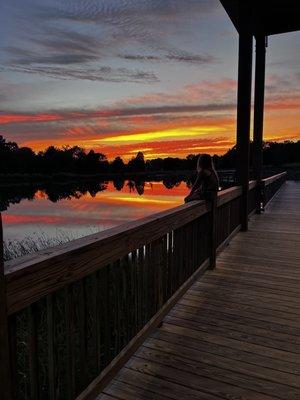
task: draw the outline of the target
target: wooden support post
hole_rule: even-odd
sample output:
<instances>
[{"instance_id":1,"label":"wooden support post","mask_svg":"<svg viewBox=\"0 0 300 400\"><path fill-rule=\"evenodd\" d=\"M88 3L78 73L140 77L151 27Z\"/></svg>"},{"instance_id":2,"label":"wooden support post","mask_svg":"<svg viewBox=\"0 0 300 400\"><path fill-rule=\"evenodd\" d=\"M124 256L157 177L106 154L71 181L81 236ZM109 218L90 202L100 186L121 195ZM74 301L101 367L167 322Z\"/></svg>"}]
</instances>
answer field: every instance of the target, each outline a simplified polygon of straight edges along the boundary
<instances>
[{"instance_id":1,"label":"wooden support post","mask_svg":"<svg viewBox=\"0 0 300 400\"><path fill-rule=\"evenodd\" d=\"M252 68L253 36L250 29L250 15L251 15L248 2L240 2L240 23L239 46L238 80L238 94L237 117L237 178L238 184L242 186L241 211L241 230L246 231L248 228L248 203L249 181L249 166L250 134L251 102Z\"/></svg>"},{"instance_id":2,"label":"wooden support post","mask_svg":"<svg viewBox=\"0 0 300 400\"><path fill-rule=\"evenodd\" d=\"M5 285L4 268L3 245L3 236L2 223L1 212L0 215L0 387L1 399L6 400L12 400L12 392L11 379L9 347L8 330L7 312L6 303L6 292Z\"/></svg>"},{"instance_id":3,"label":"wooden support post","mask_svg":"<svg viewBox=\"0 0 300 400\"><path fill-rule=\"evenodd\" d=\"M256 203L256 212L259 213L262 211L263 197L262 172L263 156L263 131L264 109L265 79L266 46L266 37L263 35L256 35L256 47L255 70L255 84L254 107L254 115L253 138L253 170L254 178L258 183Z\"/></svg>"}]
</instances>

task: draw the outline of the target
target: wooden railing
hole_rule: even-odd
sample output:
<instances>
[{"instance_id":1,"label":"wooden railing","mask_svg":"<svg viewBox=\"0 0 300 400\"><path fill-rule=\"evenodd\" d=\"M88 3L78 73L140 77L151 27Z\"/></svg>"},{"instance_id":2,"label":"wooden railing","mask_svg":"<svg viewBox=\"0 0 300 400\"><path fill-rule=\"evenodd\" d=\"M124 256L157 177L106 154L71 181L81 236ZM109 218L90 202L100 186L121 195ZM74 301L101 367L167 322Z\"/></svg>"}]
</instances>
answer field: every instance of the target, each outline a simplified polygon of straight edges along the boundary
<instances>
[{"instance_id":1,"label":"wooden railing","mask_svg":"<svg viewBox=\"0 0 300 400\"><path fill-rule=\"evenodd\" d=\"M241 187L234 187L218 193L216 209L202 201L191 203L50 249L5 263L5 297L7 311L1 320L7 321L9 333L9 354L6 358L6 364L0 366L11 371L11 386L12 394L4 399L34 400L39 399L92 399L95 392L105 385L188 288L211 264L215 252L220 250L240 228L240 209ZM285 178L283 174L265 180L268 200L278 189ZM255 181L249 184L249 214L255 210L258 186ZM8 381L0 383L8 388Z\"/></svg>"},{"instance_id":2,"label":"wooden railing","mask_svg":"<svg viewBox=\"0 0 300 400\"><path fill-rule=\"evenodd\" d=\"M264 205L266 205L272 198L277 192L285 181L286 181L287 174L288 173L285 172L278 174L265 179L262 181L263 201Z\"/></svg>"}]
</instances>

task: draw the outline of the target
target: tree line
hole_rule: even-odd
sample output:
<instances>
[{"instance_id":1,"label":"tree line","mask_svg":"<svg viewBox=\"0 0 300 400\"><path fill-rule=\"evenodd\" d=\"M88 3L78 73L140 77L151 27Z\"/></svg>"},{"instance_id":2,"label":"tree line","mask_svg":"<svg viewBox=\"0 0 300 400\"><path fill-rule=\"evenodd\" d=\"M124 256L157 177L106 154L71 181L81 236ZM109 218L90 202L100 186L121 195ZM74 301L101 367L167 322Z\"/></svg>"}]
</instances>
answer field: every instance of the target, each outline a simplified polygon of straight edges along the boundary
<instances>
[{"instance_id":1,"label":"tree line","mask_svg":"<svg viewBox=\"0 0 300 400\"><path fill-rule=\"evenodd\" d=\"M34 173L51 175L57 173L89 174L116 173L153 172L194 170L196 167L198 154L191 154L186 156L186 158L170 157L146 160L142 152L138 152L133 158L126 162L120 157L116 157L113 161L108 160L105 154L91 150L88 151L78 146L66 146L59 148L52 146L43 151L35 152L30 147L21 147L15 142L8 141L2 136L0 136L0 173L5 174L9 174L16 173L21 174L25 173L34 174ZM300 141L295 142L291 141L283 142L268 142L264 143L263 155L264 165L273 166L279 166L294 163L300 163ZM213 155L216 168L221 169L228 169L235 168L236 158L236 148L234 147L221 156ZM250 158L252 158L252 143L250 149Z\"/></svg>"}]
</instances>

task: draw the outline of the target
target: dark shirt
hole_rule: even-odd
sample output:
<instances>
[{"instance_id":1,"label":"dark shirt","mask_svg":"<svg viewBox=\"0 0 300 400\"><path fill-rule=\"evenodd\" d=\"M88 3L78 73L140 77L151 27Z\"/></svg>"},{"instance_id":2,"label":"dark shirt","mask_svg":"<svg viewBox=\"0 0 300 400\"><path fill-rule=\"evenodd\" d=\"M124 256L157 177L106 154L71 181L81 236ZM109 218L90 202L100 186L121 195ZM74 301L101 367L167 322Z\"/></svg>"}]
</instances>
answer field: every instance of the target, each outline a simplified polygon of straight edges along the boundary
<instances>
[{"instance_id":1,"label":"dark shirt","mask_svg":"<svg viewBox=\"0 0 300 400\"><path fill-rule=\"evenodd\" d=\"M215 197L218 191L219 185L219 183L217 175L215 171L213 170L203 170L198 173L197 178L195 182L191 191L191 195L196 196L200 199L211 200Z\"/></svg>"}]
</instances>

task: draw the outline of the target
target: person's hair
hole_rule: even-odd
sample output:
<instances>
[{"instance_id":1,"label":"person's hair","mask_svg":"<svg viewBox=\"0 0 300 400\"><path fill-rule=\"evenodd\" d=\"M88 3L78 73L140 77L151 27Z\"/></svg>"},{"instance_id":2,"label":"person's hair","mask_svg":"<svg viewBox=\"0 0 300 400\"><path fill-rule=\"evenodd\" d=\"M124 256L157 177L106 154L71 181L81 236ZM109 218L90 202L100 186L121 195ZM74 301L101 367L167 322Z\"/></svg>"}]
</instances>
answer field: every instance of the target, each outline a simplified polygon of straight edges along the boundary
<instances>
[{"instance_id":1,"label":"person's hair","mask_svg":"<svg viewBox=\"0 0 300 400\"><path fill-rule=\"evenodd\" d=\"M214 166L212 157L208 154L203 154L198 157L197 166L197 170L199 171L200 169L213 170L214 170Z\"/></svg>"}]
</instances>

